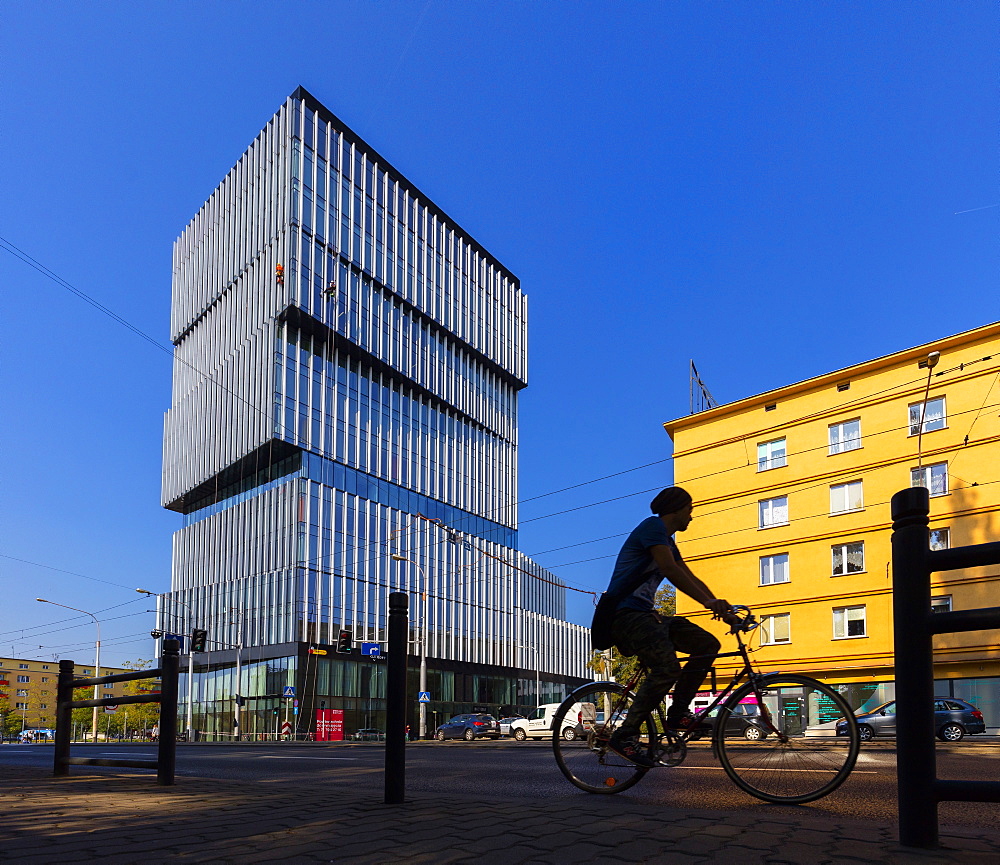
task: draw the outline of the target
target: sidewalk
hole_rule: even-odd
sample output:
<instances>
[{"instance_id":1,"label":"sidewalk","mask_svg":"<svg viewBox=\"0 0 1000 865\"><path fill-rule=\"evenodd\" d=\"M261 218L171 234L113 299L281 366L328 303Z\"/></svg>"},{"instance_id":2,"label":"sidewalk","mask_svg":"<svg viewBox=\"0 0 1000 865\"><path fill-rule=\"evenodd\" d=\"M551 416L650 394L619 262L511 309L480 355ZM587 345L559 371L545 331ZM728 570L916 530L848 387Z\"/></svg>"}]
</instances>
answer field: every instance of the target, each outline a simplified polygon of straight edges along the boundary
<instances>
[{"instance_id":1,"label":"sidewalk","mask_svg":"<svg viewBox=\"0 0 1000 865\"><path fill-rule=\"evenodd\" d=\"M895 828L831 818L803 808L800 816L772 818L764 812L740 813L683 810L639 805L625 797L576 795L529 800L473 801L467 796L436 797L388 807L368 789L353 792L350 784L300 788L274 784L225 781L182 777L174 787L158 787L149 775L84 775L76 766L68 778L55 778L46 770L12 767L0 779L0 861L39 863L192 863L325 862L376 865L387 863L475 863L481 865L544 865L548 863L772 863L776 865L817 865L847 863L910 865L993 863L1000 861L1000 830L941 827L942 851L908 851L897 846Z\"/></svg>"}]
</instances>

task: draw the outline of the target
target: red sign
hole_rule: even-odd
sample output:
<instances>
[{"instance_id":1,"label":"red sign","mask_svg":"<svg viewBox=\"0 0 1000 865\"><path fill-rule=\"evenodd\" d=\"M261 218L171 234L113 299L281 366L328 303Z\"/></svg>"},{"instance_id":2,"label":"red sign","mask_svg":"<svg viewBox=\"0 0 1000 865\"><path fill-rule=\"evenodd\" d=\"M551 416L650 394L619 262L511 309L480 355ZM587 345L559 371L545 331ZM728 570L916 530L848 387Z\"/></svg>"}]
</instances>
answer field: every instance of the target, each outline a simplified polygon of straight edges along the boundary
<instances>
[{"instance_id":1,"label":"red sign","mask_svg":"<svg viewBox=\"0 0 1000 865\"><path fill-rule=\"evenodd\" d=\"M343 709L316 709L316 728L315 741L344 741L344 726Z\"/></svg>"}]
</instances>

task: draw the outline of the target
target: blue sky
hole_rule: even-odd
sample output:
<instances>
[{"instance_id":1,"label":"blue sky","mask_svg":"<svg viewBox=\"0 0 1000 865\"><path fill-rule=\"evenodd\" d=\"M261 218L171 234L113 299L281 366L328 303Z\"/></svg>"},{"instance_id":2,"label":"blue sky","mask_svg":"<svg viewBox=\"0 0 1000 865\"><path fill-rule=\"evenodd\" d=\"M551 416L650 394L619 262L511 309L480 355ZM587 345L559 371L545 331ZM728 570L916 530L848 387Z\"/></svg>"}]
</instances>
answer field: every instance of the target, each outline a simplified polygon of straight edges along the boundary
<instances>
[{"instance_id":1,"label":"blue sky","mask_svg":"<svg viewBox=\"0 0 1000 865\"><path fill-rule=\"evenodd\" d=\"M4 10L4 93L0 105L0 151L5 182L0 235L158 341L167 344L172 241L283 100L300 83L316 95L518 275L530 300L530 384L521 401L521 498L526 499L649 463L653 466L523 504L521 547L577 588L601 591L620 539L646 512L647 490L671 482L670 443L660 424L688 412L688 360L693 358L716 399L729 401L996 320L998 249L998 12L994 2L548 2L516 2L68 3L10 0ZM91 619L33 601L37 595L99 614L107 664L152 655L150 604L133 588L169 589L171 535L180 518L159 508L162 415L169 403L170 357L3 251L5 322L1 369L5 424L2 487L0 655L89 660L95 631ZM570 593L570 619L589 623L589 596ZM617 496L613 503L559 513Z\"/></svg>"}]
</instances>

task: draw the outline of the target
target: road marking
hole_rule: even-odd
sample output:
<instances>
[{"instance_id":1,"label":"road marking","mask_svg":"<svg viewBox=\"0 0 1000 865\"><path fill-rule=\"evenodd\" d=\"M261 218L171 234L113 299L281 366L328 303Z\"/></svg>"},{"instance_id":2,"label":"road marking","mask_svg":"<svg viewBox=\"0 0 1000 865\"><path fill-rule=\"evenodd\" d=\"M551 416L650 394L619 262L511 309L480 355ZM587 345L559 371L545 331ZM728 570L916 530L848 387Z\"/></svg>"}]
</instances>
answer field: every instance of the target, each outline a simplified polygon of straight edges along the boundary
<instances>
[{"instance_id":1,"label":"road marking","mask_svg":"<svg viewBox=\"0 0 1000 865\"><path fill-rule=\"evenodd\" d=\"M306 760L325 760L348 761L356 761L360 758L344 757L305 756L277 755L250 755L262 759Z\"/></svg>"}]
</instances>

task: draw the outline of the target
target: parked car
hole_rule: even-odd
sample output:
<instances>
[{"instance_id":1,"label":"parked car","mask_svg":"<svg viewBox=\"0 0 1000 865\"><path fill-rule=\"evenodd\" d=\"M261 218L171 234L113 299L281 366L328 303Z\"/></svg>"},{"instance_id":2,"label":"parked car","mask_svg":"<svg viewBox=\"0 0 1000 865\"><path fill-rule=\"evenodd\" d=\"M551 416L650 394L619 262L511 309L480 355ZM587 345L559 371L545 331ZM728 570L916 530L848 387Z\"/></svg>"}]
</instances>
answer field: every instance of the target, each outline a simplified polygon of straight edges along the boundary
<instances>
[{"instance_id":1,"label":"parked car","mask_svg":"<svg viewBox=\"0 0 1000 865\"><path fill-rule=\"evenodd\" d=\"M952 742L960 741L966 734L977 734L985 732L985 723L981 711L971 704L963 700L950 697L934 697L934 722L936 735L943 741ZM869 712L857 716L861 741L869 741L877 735L896 735L896 710L895 701L890 701ZM847 722L842 720L837 722L836 731L838 736L847 735Z\"/></svg>"},{"instance_id":2,"label":"parked car","mask_svg":"<svg viewBox=\"0 0 1000 865\"><path fill-rule=\"evenodd\" d=\"M355 741L385 741L385 735L383 731L367 728L356 731L352 738Z\"/></svg>"},{"instance_id":3,"label":"parked car","mask_svg":"<svg viewBox=\"0 0 1000 865\"><path fill-rule=\"evenodd\" d=\"M467 741L472 741L478 738L485 738L498 739L501 735L499 722L490 714L476 713L456 715L443 724L437 727L435 735L440 742L450 738L461 738Z\"/></svg>"},{"instance_id":4,"label":"parked car","mask_svg":"<svg viewBox=\"0 0 1000 865\"><path fill-rule=\"evenodd\" d=\"M750 741L758 741L767 737L769 731L767 726L760 717L759 706L755 703L740 703L734 707L726 721L725 736L741 736ZM704 722L711 725L713 733L718 723L718 712L716 708L712 714L704 718Z\"/></svg>"},{"instance_id":5,"label":"parked car","mask_svg":"<svg viewBox=\"0 0 1000 865\"><path fill-rule=\"evenodd\" d=\"M529 738L547 738L552 737L554 716L561 703L541 704L530 712L527 718L519 719L511 723L511 734L516 741L523 741ZM566 723L560 733L563 739L570 741L584 735L586 729L596 721L597 713L594 703L576 703L567 719L573 723Z\"/></svg>"},{"instance_id":6,"label":"parked car","mask_svg":"<svg viewBox=\"0 0 1000 865\"><path fill-rule=\"evenodd\" d=\"M514 721L523 719L523 716L519 715L514 715L512 716L499 719L500 731L502 736L511 736L511 725Z\"/></svg>"}]
</instances>

